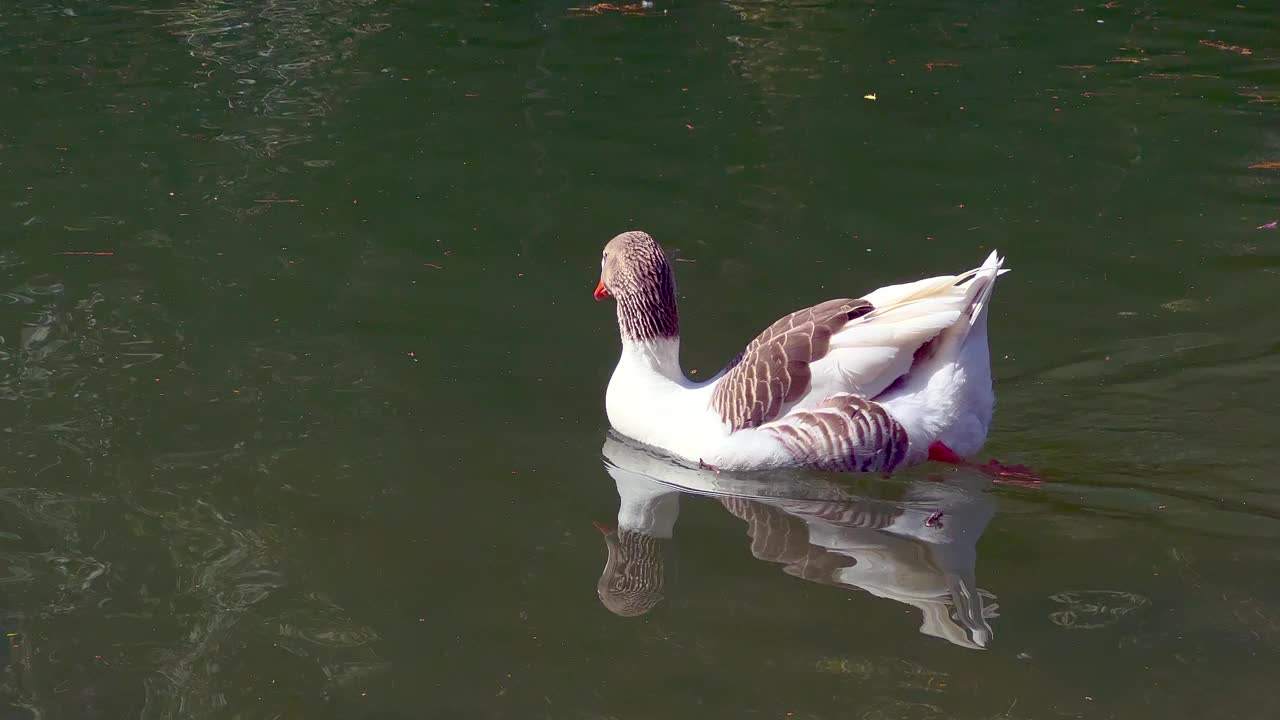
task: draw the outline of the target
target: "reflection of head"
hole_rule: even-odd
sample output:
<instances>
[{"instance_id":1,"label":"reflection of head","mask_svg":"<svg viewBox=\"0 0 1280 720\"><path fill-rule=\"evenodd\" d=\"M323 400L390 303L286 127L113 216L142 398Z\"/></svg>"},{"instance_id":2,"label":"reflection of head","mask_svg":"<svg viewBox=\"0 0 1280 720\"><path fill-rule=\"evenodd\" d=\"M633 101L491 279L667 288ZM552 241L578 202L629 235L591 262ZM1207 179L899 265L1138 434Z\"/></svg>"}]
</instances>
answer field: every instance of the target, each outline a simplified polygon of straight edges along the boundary
<instances>
[{"instance_id":1,"label":"reflection of head","mask_svg":"<svg viewBox=\"0 0 1280 720\"><path fill-rule=\"evenodd\" d=\"M663 549L660 540L649 535L622 528L604 535L608 554L606 564L597 586L598 595L603 605L614 614L624 617L632 617L647 614L663 597L664 576Z\"/></svg>"}]
</instances>

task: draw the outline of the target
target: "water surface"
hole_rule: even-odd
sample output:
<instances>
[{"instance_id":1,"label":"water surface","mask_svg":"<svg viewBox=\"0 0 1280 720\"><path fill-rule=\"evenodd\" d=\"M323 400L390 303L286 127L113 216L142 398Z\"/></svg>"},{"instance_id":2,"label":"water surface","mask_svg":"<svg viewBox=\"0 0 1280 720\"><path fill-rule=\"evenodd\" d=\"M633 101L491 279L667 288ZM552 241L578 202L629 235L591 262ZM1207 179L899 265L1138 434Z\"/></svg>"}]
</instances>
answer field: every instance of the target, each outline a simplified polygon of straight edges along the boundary
<instances>
[{"instance_id":1,"label":"water surface","mask_svg":"<svg viewBox=\"0 0 1280 720\"><path fill-rule=\"evenodd\" d=\"M1159 0L1108 3L662 2L639 15L581 12L571 3L379 3L351 0L105 4L71 0L0 7L0 473L0 623L8 636L0 694L7 718L1263 718L1280 712L1273 671L1280 658L1280 489L1274 415L1279 404L1277 172L1280 51L1267 5ZM800 497L790 474L765 493L675 491L679 513L664 544L662 599L641 615L617 616L597 596L608 544L592 523L615 527L622 498L607 455L602 393L618 349L611 309L590 301L603 242L629 228L646 228L677 254L688 372L712 372L774 318L809 303L976 264L994 247L1010 258L990 315L998 414L983 457L1031 465L1048 481L1039 489L994 486L967 472L928 466L891 478L809 478ZM840 537L882 546L886 572L917 572L923 587L972 588L978 602L902 601L883 581L830 582L841 561L808 534L848 507ZM941 545L920 538L938 507L956 536ZM898 515L920 518L915 533L885 534ZM770 524L805 541L770 545Z\"/></svg>"}]
</instances>

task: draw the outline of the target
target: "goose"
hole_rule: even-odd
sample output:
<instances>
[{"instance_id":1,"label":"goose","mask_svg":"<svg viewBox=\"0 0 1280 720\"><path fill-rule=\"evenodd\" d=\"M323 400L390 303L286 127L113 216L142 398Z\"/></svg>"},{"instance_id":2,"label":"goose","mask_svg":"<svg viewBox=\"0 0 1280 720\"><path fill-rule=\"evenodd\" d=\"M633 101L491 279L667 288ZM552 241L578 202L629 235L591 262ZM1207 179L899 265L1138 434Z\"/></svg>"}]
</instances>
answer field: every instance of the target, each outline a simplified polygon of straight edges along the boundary
<instances>
[{"instance_id":1,"label":"goose","mask_svg":"<svg viewBox=\"0 0 1280 720\"><path fill-rule=\"evenodd\" d=\"M994 634L988 621L999 616L995 596L976 585L977 545L995 512L995 502L981 476L967 475L957 484L918 480L907 483L898 501L862 497L820 476L715 472L655 452L610 433L602 449L605 470L614 480L619 500L616 524L613 529L596 522L606 546L606 562L596 587L602 605L619 617L636 617L652 611L668 594L666 552L673 545L681 495L707 496L745 523L753 557L777 565L788 575L823 585L860 591L917 608L920 613L920 632L971 649L987 648Z\"/></svg>"},{"instance_id":2,"label":"goose","mask_svg":"<svg viewBox=\"0 0 1280 720\"><path fill-rule=\"evenodd\" d=\"M891 471L930 460L963 463L983 447L991 424L994 402L987 334L987 309L1004 260L994 250L980 267L955 275L945 275L880 288L859 298L832 299L788 314L769 326L713 377L701 383L687 379L680 366L680 329L673 269L662 248L649 233L637 230L617 234L604 247L595 299L614 298L622 350L606 390L605 406L610 426L626 437L715 470L754 470L799 467L828 471Z\"/></svg>"}]
</instances>

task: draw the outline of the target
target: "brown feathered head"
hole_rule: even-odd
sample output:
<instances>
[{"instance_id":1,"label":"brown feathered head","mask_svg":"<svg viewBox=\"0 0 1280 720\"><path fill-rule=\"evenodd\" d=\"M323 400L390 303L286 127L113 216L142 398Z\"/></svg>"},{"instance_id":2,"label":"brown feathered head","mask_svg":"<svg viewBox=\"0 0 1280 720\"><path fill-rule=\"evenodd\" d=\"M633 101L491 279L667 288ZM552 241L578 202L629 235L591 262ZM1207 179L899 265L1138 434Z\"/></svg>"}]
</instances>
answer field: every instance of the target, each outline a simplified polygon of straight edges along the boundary
<instances>
[{"instance_id":1,"label":"brown feathered head","mask_svg":"<svg viewBox=\"0 0 1280 720\"><path fill-rule=\"evenodd\" d=\"M598 301L612 296L617 300L619 328L624 339L636 341L678 337L679 329L674 277L671 266L661 246L648 234L642 231L629 231L618 235L608 242L603 251L601 276L594 295Z\"/></svg>"}]
</instances>

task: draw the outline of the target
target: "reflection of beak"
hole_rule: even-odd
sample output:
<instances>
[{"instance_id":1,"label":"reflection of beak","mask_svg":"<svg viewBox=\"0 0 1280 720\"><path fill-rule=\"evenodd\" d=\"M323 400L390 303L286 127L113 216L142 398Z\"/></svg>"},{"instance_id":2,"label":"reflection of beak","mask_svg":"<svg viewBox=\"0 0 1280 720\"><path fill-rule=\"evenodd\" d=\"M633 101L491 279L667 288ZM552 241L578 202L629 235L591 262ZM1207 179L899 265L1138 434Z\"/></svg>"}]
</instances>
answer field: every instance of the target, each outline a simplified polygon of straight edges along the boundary
<instances>
[{"instance_id":1,"label":"reflection of beak","mask_svg":"<svg viewBox=\"0 0 1280 720\"><path fill-rule=\"evenodd\" d=\"M625 561L622 551L617 533L600 524L593 523L601 533L606 547L606 565L604 573L605 576L610 576L617 572L619 564ZM602 583L604 579L602 576Z\"/></svg>"},{"instance_id":2,"label":"reflection of beak","mask_svg":"<svg viewBox=\"0 0 1280 720\"><path fill-rule=\"evenodd\" d=\"M597 521L592 521L592 525L604 536L607 537L613 534L614 531L610 529L607 525Z\"/></svg>"},{"instance_id":3,"label":"reflection of beak","mask_svg":"<svg viewBox=\"0 0 1280 720\"><path fill-rule=\"evenodd\" d=\"M597 302L611 295L607 288L603 285L603 281L601 278L594 292L594 297Z\"/></svg>"}]
</instances>

